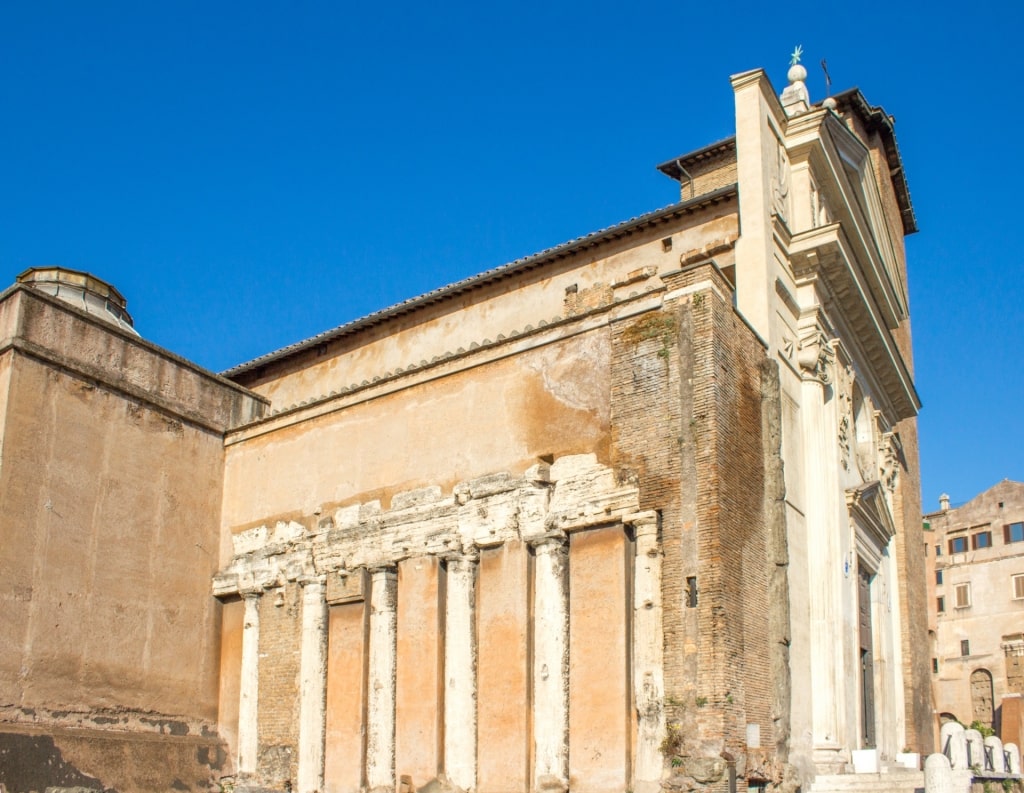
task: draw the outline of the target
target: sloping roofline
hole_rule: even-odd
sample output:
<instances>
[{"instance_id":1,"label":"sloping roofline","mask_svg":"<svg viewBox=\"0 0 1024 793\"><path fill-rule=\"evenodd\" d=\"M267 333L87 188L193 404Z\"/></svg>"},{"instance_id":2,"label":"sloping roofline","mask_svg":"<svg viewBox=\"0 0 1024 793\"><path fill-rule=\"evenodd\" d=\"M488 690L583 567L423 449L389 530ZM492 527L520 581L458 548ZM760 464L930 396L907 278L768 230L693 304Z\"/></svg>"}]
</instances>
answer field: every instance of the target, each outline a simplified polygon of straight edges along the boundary
<instances>
[{"instance_id":1,"label":"sloping roofline","mask_svg":"<svg viewBox=\"0 0 1024 793\"><path fill-rule=\"evenodd\" d=\"M892 181L899 207L905 235L909 235L918 231L916 219L911 200L902 160L896 139L894 127L894 118L878 106L870 105L860 90L854 87L833 96L840 107L852 109L862 120L869 132L878 132L882 140Z\"/></svg>"},{"instance_id":2,"label":"sloping roofline","mask_svg":"<svg viewBox=\"0 0 1024 793\"><path fill-rule=\"evenodd\" d=\"M221 372L224 377L233 378L246 374L262 366L288 358L320 345L348 336L391 319L515 275L535 269L637 232L645 228L674 220L734 198L738 195L738 185L732 184L706 194L653 211L497 267L409 299L243 363Z\"/></svg>"},{"instance_id":3,"label":"sloping roofline","mask_svg":"<svg viewBox=\"0 0 1024 793\"><path fill-rule=\"evenodd\" d=\"M894 119L880 107L870 105L859 89L855 87L839 93L832 97L842 109L855 112L870 132L878 132L882 140L891 177L899 208L905 236L917 232L918 228L894 128ZM735 149L736 141L733 136L664 162L656 166L658 170L676 181L682 181L685 177L682 169L707 159L720 156Z\"/></svg>"},{"instance_id":4,"label":"sloping roofline","mask_svg":"<svg viewBox=\"0 0 1024 793\"><path fill-rule=\"evenodd\" d=\"M731 151L735 151L736 145L736 139L734 135L699 149L664 162L656 166L657 170L677 181L681 181L684 177L682 169L700 162L700 161L719 157Z\"/></svg>"}]
</instances>

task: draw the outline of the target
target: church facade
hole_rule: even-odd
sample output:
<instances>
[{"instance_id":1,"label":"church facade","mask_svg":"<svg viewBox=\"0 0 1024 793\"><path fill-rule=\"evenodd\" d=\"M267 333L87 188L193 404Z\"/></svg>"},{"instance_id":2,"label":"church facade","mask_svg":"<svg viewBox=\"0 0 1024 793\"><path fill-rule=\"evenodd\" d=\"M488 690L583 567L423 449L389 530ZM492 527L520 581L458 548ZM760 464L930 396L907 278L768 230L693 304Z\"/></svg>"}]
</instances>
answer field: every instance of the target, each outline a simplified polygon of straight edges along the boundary
<instances>
[{"instance_id":1,"label":"church facade","mask_svg":"<svg viewBox=\"0 0 1024 793\"><path fill-rule=\"evenodd\" d=\"M917 230L890 117L854 89L814 106L797 65L780 99L760 69L734 76L736 135L658 167L679 184L680 200L670 206L410 300L214 376L136 336L119 292L93 277L53 267L30 270L0 298L0 477L4 639L0 667L0 779L10 792L58 786L122 790L205 790L211 779L239 791L577 791L589 793L800 786L850 766L854 750L873 750L884 763L905 747L931 751L926 598L904 236Z\"/></svg>"}]
</instances>

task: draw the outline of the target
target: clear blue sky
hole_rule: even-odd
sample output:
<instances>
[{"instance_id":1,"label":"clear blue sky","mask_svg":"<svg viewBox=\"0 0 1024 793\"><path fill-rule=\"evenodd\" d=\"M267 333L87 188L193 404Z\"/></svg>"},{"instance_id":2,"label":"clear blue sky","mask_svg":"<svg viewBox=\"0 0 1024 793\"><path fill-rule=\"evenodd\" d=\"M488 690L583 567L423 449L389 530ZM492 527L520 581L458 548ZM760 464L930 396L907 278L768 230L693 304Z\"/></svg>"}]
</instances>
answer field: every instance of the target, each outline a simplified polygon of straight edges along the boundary
<instances>
[{"instance_id":1,"label":"clear blue sky","mask_svg":"<svg viewBox=\"0 0 1024 793\"><path fill-rule=\"evenodd\" d=\"M855 86L893 115L921 231L908 241L918 386L925 405L920 417L924 504L931 510L944 489L958 503L1005 477L1024 481L1024 387L1020 217L1022 91L1016 85L1022 12L1018 3L551 3L131 2L0 3L0 279L7 284L30 265L56 263L93 272L121 288L143 336L218 371L424 291L675 201L677 186L653 169L655 164L733 133L730 74L761 66L781 91L790 50L802 43L814 100L825 93L818 62L826 57L836 91Z\"/></svg>"}]
</instances>

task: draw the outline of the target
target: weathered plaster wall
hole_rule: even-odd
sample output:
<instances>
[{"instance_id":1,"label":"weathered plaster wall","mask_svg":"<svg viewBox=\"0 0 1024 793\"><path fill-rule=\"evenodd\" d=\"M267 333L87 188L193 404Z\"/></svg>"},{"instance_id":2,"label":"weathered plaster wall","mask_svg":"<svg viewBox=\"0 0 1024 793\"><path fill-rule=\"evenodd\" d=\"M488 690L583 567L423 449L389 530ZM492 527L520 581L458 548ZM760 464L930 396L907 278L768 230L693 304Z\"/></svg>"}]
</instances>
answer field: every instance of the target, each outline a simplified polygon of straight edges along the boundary
<instances>
[{"instance_id":1,"label":"weathered plaster wall","mask_svg":"<svg viewBox=\"0 0 1024 793\"><path fill-rule=\"evenodd\" d=\"M399 776L408 775L418 787L436 777L443 766L443 691L445 687L443 631L444 589L444 570L437 557L417 557L404 560L398 564L397 639L398 658L409 660L398 665L396 676L396 710L400 717L396 725L396 772Z\"/></svg>"},{"instance_id":2,"label":"weathered plaster wall","mask_svg":"<svg viewBox=\"0 0 1024 793\"><path fill-rule=\"evenodd\" d=\"M483 749L478 756L478 786L480 790L503 790L519 793L529 790L531 709L530 682L530 603L531 557L523 542L508 542L497 548L482 550L480 560L480 581L477 601L479 634L490 638L478 650L478 743Z\"/></svg>"},{"instance_id":3,"label":"weathered plaster wall","mask_svg":"<svg viewBox=\"0 0 1024 793\"><path fill-rule=\"evenodd\" d=\"M569 555L570 625L569 696L569 768L571 789L583 793L614 793L628 789L631 781L632 737L635 727L633 716L630 667L632 623L631 571L634 551L622 527L580 532L571 536Z\"/></svg>"},{"instance_id":4,"label":"weathered plaster wall","mask_svg":"<svg viewBox=\"0 0 1024 793\"><path fill-rule=\"evenodd\" d=\"M107 787L143 791L206 789L211 774L230 770L222 745L213 733L217 718L220 605L209 596L209 577L216 569L223 461L222 430L232 422L258 415L263 405L244 390L68 306L25 288L14 288L0 299L0 413L3 429L0 474L0 576L6 582L0 597L4 641L0 643L0 780L12 791L29 790L41 779L48 785L80 775ZM54 759L28 773L19 757L45 757Z\"/></svg>"},{"instance_id":5,"label":"weathered plaster wall","mask_svg":"<svg viewBox=\"0 0 1024 793\"><path fill-rule=\"evenodd\" d=\"M713 246L738 234L734 202L726 202L675 221L672 227L641 230L601 246L601 250L585 250L532 271L521 272L416 310L360 332L285 359L269 363L236 376L235 380L269 398L277 411L391 375L398 371L410 371L503 338L511 338L571 315L576 301L568 299L567 289L582 302L609 304L618 292L646 289L657 273L677 268L679 252ZM661 240L671 236L674 244L666 249Z\"/></svg>"},{"instance_id":6,"label":"weathered plaster wall","mask_svg":"<svg viewBox=\"0 0 1024 793\"><path fill-rule=\"evenodd\" d=\"M361 790L364 777L363 770L365 709L365 641L366 619L364 601L360 600L333 605L330 610L328 675L327 680L327 705L325 767L326 793L356 793Z\"/></svg>"},{"instance_id":7,"label":"weathered plaster wall","mask_svg":"<svg viewBox=\"0 0 1024 793\"><path fill-rule=\"evenodd\" d=\"M248 438L227 447L223 524L237 530L261 523L330 509L339 504L381 498L386 504L394 493L437 483L445 488L481 472L524 469L542 456L594 451L607 458L610 429L608 407L609 347L607 329L600 329L522 354L352 406L281 430Z\"/></svg>"},{"instance_id":8,"label":"weathered plaster wall","mask_svg":"<svg viewBox=\"0 0 1024 793\"><path fill-rule=\"evenodd\" d=\"M217 778L229 770L230 763L222 743L216 735L177 736L164 733L144 736L111 730L39 729L18 726L5 728L0 737L0 779L8 793L31 793L46 790L102 791L106 793L164 793L168 791L202 793L209 792L211 778Z\"/></svg>"},{"instance_id":9,"label":"weathered plaster wall","mask_svg":"<svg viewBox=\"0 0 1024 793\"><path fill-rule=\"evenodd\" d=\"M4 506L0 519L0 542L4 549L0 572L5 582L3 611L11 621L0 663L0 684L15 721L27 709L85 714L96 709L174 715L188 722L216 720L219 606L207 596L209 577L215 572L222 455L219 437L28 358L17 356L12 368L0 485Z\"/></svg>"}]
</instances>

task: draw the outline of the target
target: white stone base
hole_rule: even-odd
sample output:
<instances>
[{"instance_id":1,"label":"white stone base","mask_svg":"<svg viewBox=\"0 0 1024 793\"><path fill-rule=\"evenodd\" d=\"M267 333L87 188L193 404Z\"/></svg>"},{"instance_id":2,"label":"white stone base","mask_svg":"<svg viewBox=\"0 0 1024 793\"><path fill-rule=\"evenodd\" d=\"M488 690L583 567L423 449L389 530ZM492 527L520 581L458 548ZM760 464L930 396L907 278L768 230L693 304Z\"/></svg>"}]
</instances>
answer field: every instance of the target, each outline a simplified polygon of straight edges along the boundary
<instances>
[{"instance_id":1,"label":"white stone base","mask_svg":"<svg viewBox=\"0 0 1024 793\"><path fill-rule=\"evenodd\" d=\"M919 753L900 752L895 755L895 761L896 765L913 770L921 770L921 759Z\"/></svg>"},{"instance_id":2,"label":"white stone base","mask_svg":"<svg viewBox=\"0 0 1024 793\"><path fill-rule=\"evenodd\" d=\"M852 762L854 769L854 773L860 774L865 773L880 773L879 758L879 754L877 749L852 750Z\"/></svg>"}]
</instances>

